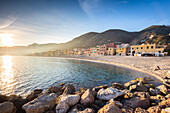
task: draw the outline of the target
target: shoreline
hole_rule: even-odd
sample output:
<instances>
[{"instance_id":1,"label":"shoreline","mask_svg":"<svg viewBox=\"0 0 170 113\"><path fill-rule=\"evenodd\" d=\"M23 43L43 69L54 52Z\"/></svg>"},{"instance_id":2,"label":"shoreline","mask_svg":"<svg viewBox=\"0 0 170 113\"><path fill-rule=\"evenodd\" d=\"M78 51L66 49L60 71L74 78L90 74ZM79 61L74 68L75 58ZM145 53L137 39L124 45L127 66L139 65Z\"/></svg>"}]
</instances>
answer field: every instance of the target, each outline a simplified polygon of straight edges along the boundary
<instances>
[{"instance_id":1,"label":"shoreline","mask_svg":"<svg viewBox=\"0 0 170 113\"><path fill-rule=\"evenodd\" d=\"M86 61L98 63L102 63L116 66L129 69L141 72L145 73L154 77L162 81L163 81L163 78L156 74L148 71L144 70L138 68L123 64L111 62L106 61L102 60L98 60L93 57L90 58L85 56L84 58L84 56L82 57L77 56L79 57L71 56L67 57L69 56L63 56L65 57L59 57L57 58L62 58L76 60Z\"/></svg>"}]
</instances>

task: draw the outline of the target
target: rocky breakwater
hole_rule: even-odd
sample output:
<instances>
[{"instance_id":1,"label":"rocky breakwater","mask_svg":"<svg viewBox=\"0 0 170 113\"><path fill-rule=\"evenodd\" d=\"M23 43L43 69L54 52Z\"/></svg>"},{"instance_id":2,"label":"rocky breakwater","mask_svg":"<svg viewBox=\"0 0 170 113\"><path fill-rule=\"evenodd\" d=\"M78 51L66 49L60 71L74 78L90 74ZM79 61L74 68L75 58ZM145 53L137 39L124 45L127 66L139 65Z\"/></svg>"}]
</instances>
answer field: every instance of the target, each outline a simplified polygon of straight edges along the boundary
<instances>
[{"instance_id":1,"label":"rocky breakwater","mask_svg":"<svg viewBox=\"0 0 170 113\"><path fill-rule=\"evenodd\" d=\"M117 83L113 83L111 87L107 85L95 87L91 89L81 88L80 90L76 91L73 85L69 84L60 84L57 86L50 87L48 90L43 93L43 90L39 89L34 90L31 94L24 98L20 96L12 95L10 96L0 95L0 113L170 113L170 91L169 87L165 84L160 85L156 87L155 85L151 84L151 78L137 78L136 80L132 80L124 84Z\"/></svg>"}]
</instances>

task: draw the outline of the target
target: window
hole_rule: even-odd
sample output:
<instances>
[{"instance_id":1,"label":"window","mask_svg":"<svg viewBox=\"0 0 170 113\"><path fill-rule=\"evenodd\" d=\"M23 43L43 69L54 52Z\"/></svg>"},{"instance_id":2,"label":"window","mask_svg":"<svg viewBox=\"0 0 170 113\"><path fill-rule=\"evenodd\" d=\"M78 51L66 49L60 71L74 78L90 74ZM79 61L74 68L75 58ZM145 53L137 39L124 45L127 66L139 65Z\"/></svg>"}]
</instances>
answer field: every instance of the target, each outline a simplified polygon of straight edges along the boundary
<instances>
[{"instance_id":1,"label":"window","mask_svg":"<svg viewBox=\"0 0 170 113\"><path fill-rule=\"evenodd\" d=\"M149 46L147 46L147 49L149 49Z\"/></svg>"},{"instance_id":2,"label":"window","mask_svg":"<svg viewBox=\"0 0 170 113\"><path fill-rule=\"evenodd\" d=\"M153 46L151 46L151 49L153 49Z\"/></svg>"},{"instance_id":3,"label":"window","mask_svg":"<svg viewBox=\"0 0 170 113\"><path fill-rule=\"evenodd\" d=\"M143 49L143 47L140 48Z\"/></svg>"}]
</instances>

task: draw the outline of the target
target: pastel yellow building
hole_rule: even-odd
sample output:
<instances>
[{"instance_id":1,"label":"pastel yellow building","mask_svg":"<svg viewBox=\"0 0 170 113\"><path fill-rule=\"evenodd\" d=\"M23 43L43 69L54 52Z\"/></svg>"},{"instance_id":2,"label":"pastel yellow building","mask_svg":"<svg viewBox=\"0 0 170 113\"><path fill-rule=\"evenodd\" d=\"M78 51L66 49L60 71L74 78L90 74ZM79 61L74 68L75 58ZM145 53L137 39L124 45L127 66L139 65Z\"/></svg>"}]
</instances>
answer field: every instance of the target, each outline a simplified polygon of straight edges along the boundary
<instances>
[{"instance_id":1,"label":"pastel yellow building","mask_svg":"<svg viewBox=\"0 0 170 113\"><path fill-rule=\"evenodd\" d=\"M132 55L137 54L150 53L154 53L152 54L157 53L163 53L164 49L163 46L154 44L148 44L144 45L135 45L131 46L131 51Z\"/></svg>"},{"instance_id":2,"label":"pastel yellow building","mask_svg":"<svg viewBox=\"0 0 170 113\"><path fill-rule=\"evenodd\" d=\"M116 48L116 55L121 55L122 56L126 55L126 48Z\"/></svg>"},{"instance_id":3,"label":"pastel yellow building","mask_svg":"<svg viewBox=\"0 0 170 113\"><path fill-rule=\"evenodd\" d=\"M106 55L107 55L111 56L115 54L115 50L114 47L109 47L106 51Z\"/></svg>"}]
</instances>

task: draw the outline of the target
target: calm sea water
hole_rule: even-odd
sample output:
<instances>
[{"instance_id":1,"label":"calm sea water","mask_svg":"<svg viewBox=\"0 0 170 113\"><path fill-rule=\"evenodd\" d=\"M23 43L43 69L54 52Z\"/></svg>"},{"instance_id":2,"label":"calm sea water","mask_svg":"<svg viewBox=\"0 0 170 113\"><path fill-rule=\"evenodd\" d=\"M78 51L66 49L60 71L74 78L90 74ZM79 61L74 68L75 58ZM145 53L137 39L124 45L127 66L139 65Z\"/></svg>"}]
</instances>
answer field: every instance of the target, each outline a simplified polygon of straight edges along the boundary
<instances>
[{"instance_id":1,"label":"calm sea water","mask_svg":"<svg viewBox=\"0 0 170 113\"><path fill-rule=\"evenodd\" d=\"M147 75L143 73L123 68L117 67L112 65L108 65L99 63L90 62L77 60L73 60L61 58L51 57L37 57L17 56L0 56L0 94L16 94L24 96L26 95L35 89L36 89L40 88L45 90L52 86L56 85L60 83L71 83L77 88L85 87L90 88L97 86L106 84L110 85L114 82L121 82L123 83L135 78L136 77L143 76Z\"/></svg>"}]
</instances>

